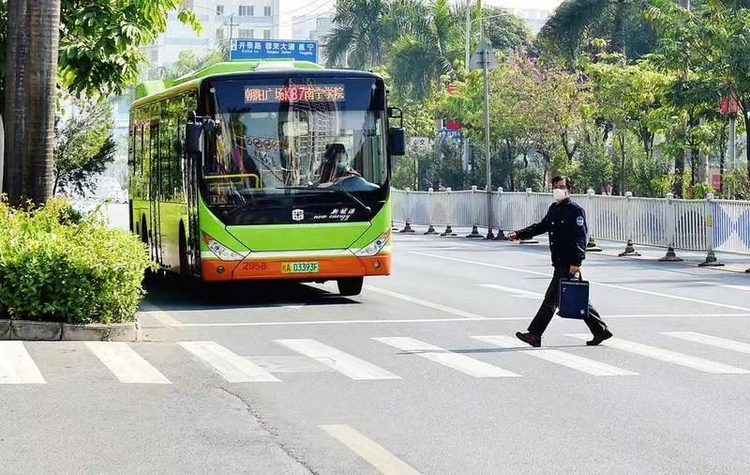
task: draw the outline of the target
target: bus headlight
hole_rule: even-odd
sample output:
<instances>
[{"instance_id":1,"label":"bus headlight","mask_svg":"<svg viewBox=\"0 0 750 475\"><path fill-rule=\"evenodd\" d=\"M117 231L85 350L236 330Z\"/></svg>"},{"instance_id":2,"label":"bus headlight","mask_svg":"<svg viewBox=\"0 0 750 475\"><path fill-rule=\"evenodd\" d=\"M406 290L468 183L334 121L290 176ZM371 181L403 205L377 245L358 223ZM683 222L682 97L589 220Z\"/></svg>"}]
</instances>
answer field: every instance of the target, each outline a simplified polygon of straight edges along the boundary
<instances>
[{"instance_id":1,"label":"bus headlight","mask_svg":"<svg viewBox=\"0 0 750 475\"><path fill-rule=\"evenodd\" d=\"M390 231L388 231L379 236L379 237L363 248L356 252L356 255L364 257L369 256L373 256L377 254L382 251L385 246L389 243L390 239Z\"/></svg>"},{"instance_id":2,"label":"bus headlight","mask_svg":"<svg viewBox=\"0 0 750 475\"><path fill-rule=\"evenodd\" d=\"M220 259L224 261L239 261L244 259L244 256L226 247L206 233L203 233L203 241L212 252Z\"/></svg>"}]
</instances>

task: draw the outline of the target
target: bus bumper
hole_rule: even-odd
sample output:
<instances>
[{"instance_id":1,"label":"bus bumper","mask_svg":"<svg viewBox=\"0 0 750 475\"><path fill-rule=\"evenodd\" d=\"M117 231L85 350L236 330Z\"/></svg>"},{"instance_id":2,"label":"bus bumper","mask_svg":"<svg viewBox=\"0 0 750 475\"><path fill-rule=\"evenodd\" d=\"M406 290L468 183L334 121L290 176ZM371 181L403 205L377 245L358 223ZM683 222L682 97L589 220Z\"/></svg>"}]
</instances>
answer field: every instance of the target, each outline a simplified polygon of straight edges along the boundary
<instances>
[{"instance_id":1,"label":"bus bumper","mask_svg":"<svg viewBox=\"0 0 750 475\"><path fill-rule=\"evenodd\" d=\"M315 257L300 256L292 258L257 259L247 258L242 261L227 262L216 259L202 259L202 272L203 280L211 282L224 281L269 280L290 280L319 281L332 280L340 278L372 276L386 276L391 274L391 254L380 254L375 256L365 257L355 256Z\"/></svg>"}]
</instances>

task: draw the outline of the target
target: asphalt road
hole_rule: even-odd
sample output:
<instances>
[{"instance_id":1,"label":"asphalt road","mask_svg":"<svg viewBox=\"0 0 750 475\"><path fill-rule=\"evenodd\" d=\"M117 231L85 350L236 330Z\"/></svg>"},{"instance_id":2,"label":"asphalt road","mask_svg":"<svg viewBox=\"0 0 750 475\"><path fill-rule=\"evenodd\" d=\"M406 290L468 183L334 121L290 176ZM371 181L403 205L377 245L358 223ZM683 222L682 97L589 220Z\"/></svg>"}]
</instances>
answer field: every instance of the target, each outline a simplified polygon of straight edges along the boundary
<instances>
[{"instance_id":1,"label":"asphalt road","mask_svg":"<svg viewBox=\"0 0 750 475\"><path fill-rule=\"evenodd\" d=\"M547 247L399 234L392 277L370 279L361 297L341 298L333 285L243 286L188 293L172 282L151 282L142 318L146 342L105 346L80 343L0 343L0 473L318 473L325 474L380 473L468 474L525 473L749 473L750 461L750 275L688 265L658 263L591 254L581 270L592 283L592 299L616 337L599 347L584 346L589 336L584 323L555 318L544 337L544 350L526 348L512 335L525 328L538 307L551 271Z\"/></svg>"}]
</instances>

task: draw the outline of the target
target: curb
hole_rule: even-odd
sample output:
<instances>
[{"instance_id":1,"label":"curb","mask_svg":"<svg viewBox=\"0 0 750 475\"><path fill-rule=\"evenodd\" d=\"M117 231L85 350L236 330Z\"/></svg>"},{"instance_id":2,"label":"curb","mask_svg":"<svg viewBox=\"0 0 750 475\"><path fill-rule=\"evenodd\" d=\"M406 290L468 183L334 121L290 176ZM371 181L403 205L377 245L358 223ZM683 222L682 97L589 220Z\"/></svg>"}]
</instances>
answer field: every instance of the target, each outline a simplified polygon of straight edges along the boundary
<instances>
[{"instance_id":1,"label":"curb","mask_svg":"<svg viewBox=\"0 0 750 475\"><path fill-rule=\"evenodd\" d=\"M102 324L98 323L86 324L72 324L57 322L51 322L16 320L0 320L0 340L49 341L103 341L132 342L141 340L141 330L139 320L128 323Z\"/></svg>"}]
</instances>

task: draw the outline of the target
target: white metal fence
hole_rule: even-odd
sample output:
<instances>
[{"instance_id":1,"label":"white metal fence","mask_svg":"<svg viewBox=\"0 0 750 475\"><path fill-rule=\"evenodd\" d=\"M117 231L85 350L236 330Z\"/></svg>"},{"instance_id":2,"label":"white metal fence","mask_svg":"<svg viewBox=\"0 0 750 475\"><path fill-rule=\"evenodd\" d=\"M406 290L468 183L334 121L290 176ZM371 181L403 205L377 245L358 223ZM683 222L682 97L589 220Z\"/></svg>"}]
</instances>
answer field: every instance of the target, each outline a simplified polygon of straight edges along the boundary
<instances>
[{"instance_id":1,"label":"white metal fence","mask_svg":"<svg viewBox=\"0 0 750 475\"><path fill-rule=\"evenodd\" d=\"M709 255L715 250L750 255L750 202L716 200L711 196L704 200L677 200L669 195L664 199L596 195L590 190L586 195L576 195L572 198L585 209L590 233L593 238L626 242L630 240L635 244L695 251L708 251ZM394 220L428 226L487 226L487 194L474 188L466 191L420 192L393 190L394 206ZM500 189L492 194L493 226L506 231L517 230L541 219L552 202L551 194L526 192L504 192Z\"/></svg>"}]
</instances>

